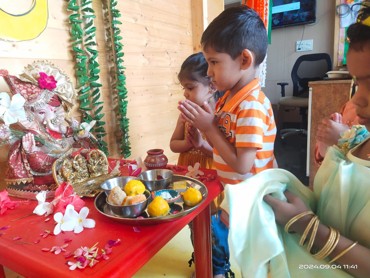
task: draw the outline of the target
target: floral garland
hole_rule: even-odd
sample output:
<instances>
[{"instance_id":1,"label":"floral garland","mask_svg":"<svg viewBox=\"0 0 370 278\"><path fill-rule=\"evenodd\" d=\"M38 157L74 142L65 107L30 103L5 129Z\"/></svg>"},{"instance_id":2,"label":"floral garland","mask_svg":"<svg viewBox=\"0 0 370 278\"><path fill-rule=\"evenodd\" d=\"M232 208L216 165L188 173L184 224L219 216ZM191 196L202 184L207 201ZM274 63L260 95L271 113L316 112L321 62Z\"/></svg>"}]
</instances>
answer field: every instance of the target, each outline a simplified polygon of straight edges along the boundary
<instances>
[{"instance_id":1,"label":"floral garland","mask_svg":"<svg viewBox=\"0 0 370 278\"><path fill-rule=\"evenodd\" d=\"M356 146L362 142L370 136L370 134L367 130L365 126L361 125L353 125L353 126L342 134L340 139L338 141L337 147L342 153L346 155L350 149L354 148Z\"/></svg>"},{"instance_id":2,"label":"floral garland","mask_svg":"<svg viewBox=\"0 0 370 278\"><path fill-rule=\"evenodd\" d=\"M78 0L70 0L67 9L73 13L69 17L71 27L72 47L76 61L76 71L78 86L80 88L78 92L80 104L80 109L83 113L83 121L89 122L96 121L93 131L96 136L99 147L107 156L108 154L108 146L104 139L106 135L105 129L104 127L105 123L102 119L105 113L101 113L103 109L103 103L101 99L100 87L102 87L101 83L98 82L100 73L99 64L97 61L98 53L96 46L95 36L96 28L94 24L95 13L92 7L92 1L86 0L81 0L81 5L79 5Z\"/></svg>"},{"instance_id":3,"label":"floral garland","mask_svg":"<svg viewBox=\"0 0 370 278\"><path fill-rule=\"evenodd\" d=\"M105 26L107 41L107 48L113 54L110 55L109 68L112 89L115 95L117 95L118 107L117 112L120 129L122 133L120 145L121 153L126 158L131 155L131 151L129 137L129 120L127 117L127 96L126 79L124 71L126 69L123 65L123 45L120 41L122 40L122 36L120 36L120 29L116 26L122 24L119 20L121 14L117 8L117 0L105 0L107 1L102 1L105 20Z\"/></svg>"}]
</instances>

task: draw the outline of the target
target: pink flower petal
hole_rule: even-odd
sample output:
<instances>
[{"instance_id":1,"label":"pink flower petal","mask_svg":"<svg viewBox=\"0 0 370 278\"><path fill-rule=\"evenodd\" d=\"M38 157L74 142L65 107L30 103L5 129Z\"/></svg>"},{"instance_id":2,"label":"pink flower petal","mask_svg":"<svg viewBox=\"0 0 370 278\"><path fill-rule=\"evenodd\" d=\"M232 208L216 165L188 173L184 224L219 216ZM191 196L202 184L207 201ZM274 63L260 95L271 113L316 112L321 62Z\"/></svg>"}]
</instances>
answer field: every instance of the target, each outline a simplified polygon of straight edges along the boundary
<instances>
[{"instance_id":1,"label":"pink flower petal","mask_svg":"<svg viewBox=\"0 0 370 278\"><path fill-rule=\"evenodd\" d=\"M69 262L67 262L70 267L68 268L73 271L74 270L77 268L78 263L76 263L68 261Z\"/></svg>"},{"instance_id":2,"label":"pink flower petal","mask_svg":"<svg viewBox=\"0 0 370 278\"><path fill-rule=\"evenodd\" d=\"M75 250L74 255L76 257L78 257L82 255L84 251L82 248L79 248Z\"/></svg>"},{"instance_id":3,"label":"pink flower petal","mask_svg":"<svg viewBox=\"0 0 370 278\"><path fill-rule=\"evenodd\" d=\"M0 215L4 214L8 209L14 209L17 205L18 207L18 202L14 201L11 201L6 190L4 190L0 192Z\"/></svg>"},{"instance_id":4,"label":"pink flower petal","mask_svg":"<svg viewBox=\"0 0 370 278\"><path fill-rule=\"evenodd\" d=\"M104 250L105 254L111 254L112 252L112 248L108 247L110 248L105 248Z\"/></svg>"},{"instance_id":5,"label":"pink flower petal","mask_svg":"<svg viewBox=\"0 0 370 278\"><path fill-rule=\"evenodd\" d=\"M67 258L74 256L73 255L73 253L68 251L69 252L65 252L64 257Z\"/></svg>"},{"instance_id":6,"label":"pink flower petal","mask_svg":"<svg viewBox=\"0 0 370 278\"><path fill-rule=\"evenodd\" d=\"M109 240L107 243L108 246L111 247L119 245L121 242L121 240L119 239L115 239L117 240Z\"/></svg>"},{"instance_id":7,"label":"pink flower petal","mask_svg":"<svg viewBox=\"0 0 370 278\"><path fill-rule=\"evenodd\" d=\"M57 81L55 80L54 76L50 75L50 76L43 72L41 72L39 73L38 84L41 89L46 89L51 91L52 90L56 88Z\"/></svg>"}]
</instances>

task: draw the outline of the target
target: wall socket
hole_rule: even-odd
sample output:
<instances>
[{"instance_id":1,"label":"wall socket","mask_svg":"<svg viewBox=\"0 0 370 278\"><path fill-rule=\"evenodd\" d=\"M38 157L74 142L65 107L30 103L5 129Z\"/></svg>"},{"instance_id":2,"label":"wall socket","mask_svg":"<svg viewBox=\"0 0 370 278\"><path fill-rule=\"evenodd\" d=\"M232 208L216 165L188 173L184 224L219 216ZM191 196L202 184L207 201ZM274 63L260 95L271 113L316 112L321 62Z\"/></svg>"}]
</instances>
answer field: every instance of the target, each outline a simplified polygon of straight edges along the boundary
<instances>
[{"instance_id":1,"label":"wall socket","mask_svg":"<svg viewBox=\"0 0 370 278\"><path fill-rule=\"evenodd\" d=\"M308 51L312 51L313 49L313 40L311 39L309 40L304 40L296 41L296 52Z\"/></svg>"}]
</instances>

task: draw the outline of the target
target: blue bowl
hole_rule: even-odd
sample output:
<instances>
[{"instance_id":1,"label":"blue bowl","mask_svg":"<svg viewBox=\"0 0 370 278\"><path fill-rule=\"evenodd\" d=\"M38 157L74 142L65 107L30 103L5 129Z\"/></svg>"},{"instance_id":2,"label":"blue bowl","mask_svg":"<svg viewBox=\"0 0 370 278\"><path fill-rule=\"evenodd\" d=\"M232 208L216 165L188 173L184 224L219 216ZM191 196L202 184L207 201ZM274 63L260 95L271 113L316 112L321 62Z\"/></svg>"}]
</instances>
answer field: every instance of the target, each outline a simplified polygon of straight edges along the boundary
<instances>
[{"instance_id":1,"label":"blue bowl","mask_svg":"<svg viewBox=\"0 0 370 278\"><path fill-rule=\"evenodd\" d=\"M180 195L178 191L171 189L161 189L163 190L159 190L152 192L154 193L154 197L159 196L160 196L164 199L169 203L173 203L179 200L181 196Z\"/></svg>"}]
</instances>

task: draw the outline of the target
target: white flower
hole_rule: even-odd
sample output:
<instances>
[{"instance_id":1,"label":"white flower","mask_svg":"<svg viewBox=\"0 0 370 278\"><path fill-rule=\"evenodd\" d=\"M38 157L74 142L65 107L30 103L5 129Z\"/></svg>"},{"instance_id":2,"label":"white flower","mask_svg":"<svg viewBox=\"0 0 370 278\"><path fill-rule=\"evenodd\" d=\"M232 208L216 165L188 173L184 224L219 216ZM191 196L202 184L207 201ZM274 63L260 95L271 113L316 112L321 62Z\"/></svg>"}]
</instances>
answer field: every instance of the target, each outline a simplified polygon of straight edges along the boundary
<instances>
[{"instance_id":1,"label":"white flower","mask_svg":"<svg viewBox=\"0 0 370 278\"><path fill-rule=\"evenodd\" d=\"M353 126L342 134L340 139L338 141L337 147L345 154L351 149L353 148L370 136L368 135L370 135L365 126L361 125L353 125Z\"/></svg>"},{"instance_id":2,"label":"white flower","mask_svg":"<svg viewBox=\"0 0 370 278\"><path fill-rule=\"evenodd\" d=\"M351 139L355 137L356 135L356 129L352 128L353 129L349 129L344 132L343 133L342 138L345 139Z\"/></svg>"},{"instance_id":3,"label":"white flower","mask_svg":"<svg viewBox=\"0 0 370 278\"><path fill-rule=\"evenodd\" d=\"M74 206L69 204L67 207L64 215L60 212L55 213L54 215L54 219L57 223L57 224L54 229L54 234L57 235L62 231L73 231L75 225L76 219L73 212L77 214L74 209Z\"/></svg>"},{"instance_id":4,"label":"white flower","mask_svg":"<svg viewBox=\"0 0 370 278\"><path fill-rule=\"evenodd\" d=\"M58 235L61 231L61 226L63 223L63 214L61 212L57 212L59 213L54 214L54 219L57 223L57 224L54 229L53 233L55 234L53 235Z\"/></svg>"},{"instance_id":5,"label":"white flower","mask_svg":"<svg viewBox=\"0 0 370 278\"><path fill-rule=\"evenodd\" d=\"M86 267L82 265L81 262L78 261L74 262L69 261L68 263L69 267L70 270L74 270L78 268L81 269L85 268Z\"/></svg>"},{"instance_id":6,"label":"white flower","mask_svg":"<svg viewBox=\"0 0 370 278\"><path fill-rule=\"evenodd\" d=\"M36 196L37 202L38 200L38 204L36 207L33 212L34 213L41 216L42 215L46 214L46 216L49 215L53 213L53 206L51 203L47 202L46 201L46 191L40 191Z\"/></svg>"},{"instance_id":7,"label":"white flower","mask_svg":"<svg viewBox=\"0 0 370 278\"><path fill-rule=\"evenodd\" d=\"M200 170L199 171L200 165L200 163L198 162L196 162L193 168L190 164L188 167L188 172L186 173L186 177L187 176L191 177L196 178L201 175L204 175L204 172Z\"/></svg>"},{"instance_id":8,"label":"white flower","mask_svg":"<svg viewBox=\"0 0 370 278\"><path fill-rule=\"evenodd\" d=\"M74 232L77 233L78 233L82 232L84 228L94 228L95 226L95 221L92 219L87 219L87 215L89 214L89 210L87 207L83 207L80 211L77 217L77 222L74 228Z\"/></svg>"},{"instance_id":9,"label":"white flower","mask_svg":"<svg viewBox=\"0 0 370 278\"><path fill-rule=\"evenodd\" d=\"M69 204L67 207L64 215L59 212L54 215L54 220L58 223L54 229L54 234L56 235L63 231L73 231L76 233L82 232L84 228L95 228L95 221L92 219L88 219L86 218L90 210L86 207L82 208L79 213L75 211L74 206Z\"/></svg>"},{"instance_id":10,"label":"white flower","mask_svg":"<svg viewBox=\"0 0 370 278\"><path fill-rule=\"evenodd\" d=\"M135 159L137 167L137 168L141 168L141 171L146 171L147 169L141 157L139 157Z\"/></svg>"},{"instance_id":11,"label":"white flower","mask_svg":"<svg viewBox=\"0 0 370 278\"><path fill-rule=\"evenodd\" d=\"M80 138L83 138L88 136L90 131L96 123L96 121L94 120L89 123L84 122L80 124L80 126L78 134Z\"/></svg>"},{"instance_id":12,"label":"white flower","mask_svg":"<svg viewBox=\"0 0 370 278\"><path fill-rule=\"evenodd\" d=\"M0 116L3 120L6 125L9 125L17 122L20 120L24 120L26 119L26 115L23 105L24 107L25 100L22 95L18 94L15 94L10 100L10 95L9 97L8 93L4 92L0 93Z\"/></svg>"}]
</instances>

